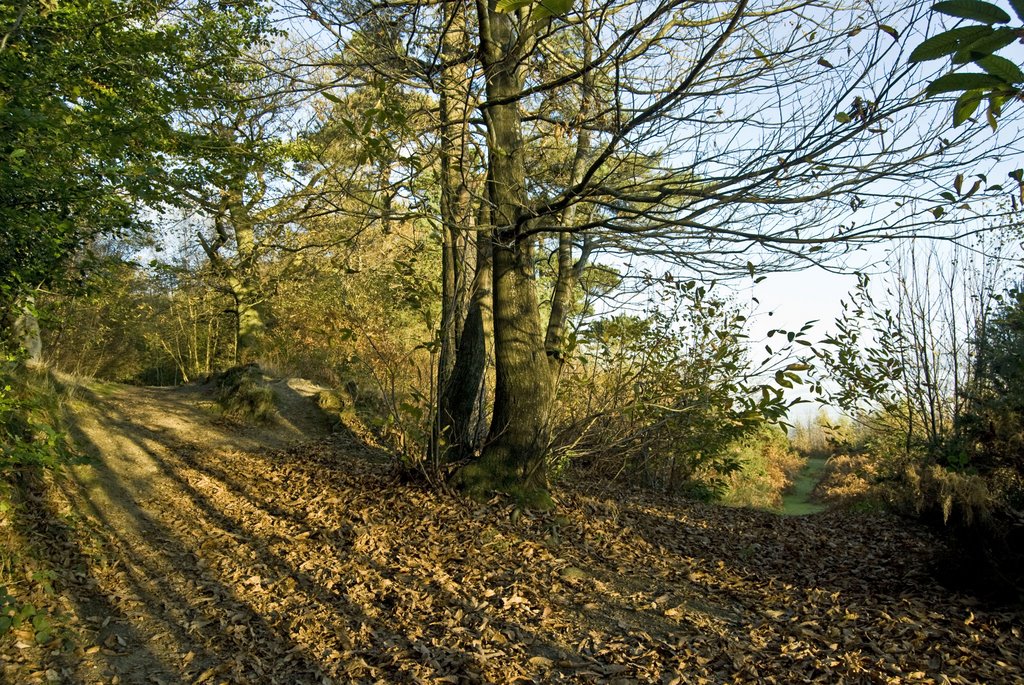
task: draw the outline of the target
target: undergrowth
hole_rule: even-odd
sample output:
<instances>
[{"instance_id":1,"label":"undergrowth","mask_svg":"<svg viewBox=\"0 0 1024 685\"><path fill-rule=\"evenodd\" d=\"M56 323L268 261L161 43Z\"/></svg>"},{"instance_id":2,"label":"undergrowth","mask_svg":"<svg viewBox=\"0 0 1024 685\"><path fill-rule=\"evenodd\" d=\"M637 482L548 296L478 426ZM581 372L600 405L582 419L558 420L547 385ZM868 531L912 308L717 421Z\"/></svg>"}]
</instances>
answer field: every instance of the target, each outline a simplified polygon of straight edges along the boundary
<instances>
[{"instance_id":1,"label":"undergrowth","mask_svg":"<svg viewBox=\"0 0 1024 685\"><path fill-rule=\"evenodd\" d=\"M780 428L765 424L754 433L734 443L730 448L741 467L726 477L726 488L722 498L723 502L730 505L769 509L779 509L782 505L782 494L793 482L795 476L807 461L791 449L786 435Z\"/></svg>"},{"instance_id":2,"label":"undergrowth","mask_svg":"<svg viewBox=\"0 0 1024 685\"><path fill-rule=\"evenodd\" d=\"M244 421L271 422L276 413L276 400L273 389L265 383L261 369L255 363L234 367L218 375L215 380L217 386L216 399L224 415L233 419Z\"/></svg>"},{"instance_id":3,"label":"undergrowth","mask_svg":"<svg viewBox=\"0 0 1024 685\"><path fill-rule=\"evenodd\" d=\"M53 639L57 618L45 606L54 595L53 583L55 575L23 539L15 531L15 518L26 514L26 507L37 505L23 497L24 483L37 481L48 472L52 472L77 456L68 437L64 407L68 393L49 369L21 366L15 356L7 354L0 358L0 641L15 637L23 641L31 640L45 645Z\"/></svg>"},{"instance_id":4,"label":"undergrowth","mask_svg":"<svg viewBox=\"0 0 1024 685\"><path fill-rule=\"evenodd\" d=\"M11 354L0 358L0 476L4 476L14 469L25 467L55 468L73 457L75 453L69 441L64 419L64 404L68 394L50 370L21 366Z\"/></svg>"}]
</instances>

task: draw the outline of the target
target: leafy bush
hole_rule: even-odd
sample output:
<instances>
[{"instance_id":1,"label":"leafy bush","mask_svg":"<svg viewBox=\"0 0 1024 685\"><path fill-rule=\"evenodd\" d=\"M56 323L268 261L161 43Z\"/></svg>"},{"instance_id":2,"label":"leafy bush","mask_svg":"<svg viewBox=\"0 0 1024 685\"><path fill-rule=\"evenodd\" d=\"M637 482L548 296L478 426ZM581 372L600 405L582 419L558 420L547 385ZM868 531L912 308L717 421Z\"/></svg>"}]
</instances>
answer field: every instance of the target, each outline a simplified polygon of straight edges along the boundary
<instances>
[{"instance_id":1,"label":"leafy bush","mask_svg":"<svg viewBox=\"0 0 1024 685\"><path fill-rule=\"evenodd\" d=\"M662 300L644 317L621 315L598 320L580 332L563 371L555 421L555 452L566 467L586 468L599 477L628 479L639 484L687 494L703 499L718 499L727 492L732 474L743 467L734 446L786 412L779 386L799 382L798 365L779 370L774 383L750 383L765 371L748 361L744 332L745 317L726 300L714 296L709 289L690 280L664 289Z\"/></svg>"},{"instance_id":2,"label":"leafy bush","mask_svg":"<svg viewBox=\"0 0 1024 685\"><path fill-rule=\"evenodd\" d=\"M947 305L948 319L939 322L924 320L932 292L904 276L894 287L904 296L894 308L882 308L872 300L863 278L844 318L837 322L839 333L825 341L831 349L818 355L838 389L833 395L846 410L857 411L861 429L836 441L825 488L830 497L879 500L904 513L922 518L943 532L955 552L944 562L950 579L987 593L996 590L1012 597L1024 596L1024 369L1024 296L1016 290L999 299L988 290L974 298L976 310L968 313ZM957 331L971 330L970 346L955 345Z\"/></svg>"},{"instance_id":3,"label":"leafy bush","mask_svg":"<svg viewBox=\"0 0 1024 685\"><path fill-rule=\"evenodd\" d=\"M969 397L969 409L961 419L958 428L962 442L961 457L974 469L981 473L992 474L1001 471L1019 474L1024 473L1024 292L1014 291L1007 294L996 317L983 331L978 340L977 379ZM1024 492L1015 492L1011 481L1007 495L1019 502Z\"/></svg>"},{"instance_id":4,"label":"leafy bush","mask_svg":"<svg viewBox=\"0 0 1024 685\"><path fill-rule=\"evenodd\" d=\"M0 358L0 472L21 466L38 466L52 468L72 457L74 452L63 429L63 415L61 390L51 371L20 366L13 355L7 354Z\"/></svg>"},{"instance_id":5,"label":"leafy bush","mask_svg":"<svg viewBox=\"0 0 1024 685\"><path fill-rule=\"evenodd\" d=\"M741 467L730 474L726 481L726 490L722 499L727 504L760 508L779 508L782 504L782 493L792 484L794 475L805 465L806 460L792 450L785 432L778 426L763 424L756 431L728 447Z\"/></svg>"},{"instance_id":6,"label":"leafy bush","mask_svg":"<svg viewBox=\"0 0 1024 685\"><path fill-rule=\"evenodd\" d=\"M944 469L930 473L923 483L940 506L944 521L951 522L961 560L968 560L964 573L1017 598L1024 597L1024 292L1015 290L1006 294L995 317L978 335L976 379L968 394L969 405L957 424L957 433L951 440Z\"/></svg>"}]
</instances>

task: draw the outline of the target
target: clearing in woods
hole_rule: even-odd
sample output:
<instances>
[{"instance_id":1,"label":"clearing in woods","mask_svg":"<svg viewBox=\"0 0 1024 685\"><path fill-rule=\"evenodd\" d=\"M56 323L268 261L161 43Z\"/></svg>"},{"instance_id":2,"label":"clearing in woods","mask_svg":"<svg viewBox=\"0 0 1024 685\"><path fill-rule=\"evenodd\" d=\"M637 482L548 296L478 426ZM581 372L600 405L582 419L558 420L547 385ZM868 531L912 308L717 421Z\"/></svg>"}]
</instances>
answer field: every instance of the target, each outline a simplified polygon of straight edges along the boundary
<instances>
[{"instance_id":1,"label":"clearing in woods","mask_svg":"<svg viewBox=\"0 0 1024 685\"><path fill-rule=\"evenodd\" d=\"M35 599L57 627L54 639L40 646L26 627L0 640L0 674L7 683L423 683L1021 682L1024 672L1020 615L993 609L939 587L927 571L937 543L923 530L888 516L833 511L795 517L691 503L646 494L560 485L557 514L515 517L502 504L477 505L397 480L386 459L349 432L334 433L315 403L316 387L301 381L276 382L282 416L271 426L238 426L216 418L208 388L82 387L75 402L75 439L94 459L63 476L26 484L26 497L0 519L0 540L32 553Z\"/></svg>"}]
</instances>

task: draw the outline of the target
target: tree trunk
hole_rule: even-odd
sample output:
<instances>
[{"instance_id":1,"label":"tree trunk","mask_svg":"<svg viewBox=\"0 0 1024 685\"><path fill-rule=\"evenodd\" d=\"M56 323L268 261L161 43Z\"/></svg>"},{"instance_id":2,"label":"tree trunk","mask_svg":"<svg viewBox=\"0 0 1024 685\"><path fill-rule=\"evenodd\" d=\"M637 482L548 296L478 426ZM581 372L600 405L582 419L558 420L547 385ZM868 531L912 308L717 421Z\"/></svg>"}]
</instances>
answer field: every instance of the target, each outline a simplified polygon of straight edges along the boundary
<instances>
[{"instance_id":1,"label":"tree trunk","mask_svg":"<svg viewBox=\"0 0 1024 685\"><path fill-rule=\"evenodd\" d=\"M35 311L35 298L31 293L26 295L14 327L19 343L26 353L26 363L30 366L39 366L43 365L41 333L39 323Z\"/></svg>"},{"instance_id":2,"label":"tree trunk","mask_svg":"<svg viewBox=\"0 0 1024 685\"><path fill-rule=\"evenodd\" d=\"M459 343L448 392L443 396L442 417L448 421L446 436L448 444L447 458L451 461L464 459L471 456L479 446L479 416L482 410L480 398L484 388L485 373L491 346L491 333L493 329L492 302L492 257L491 238L489 232L480 232L477 237L477 265L469 308Z\"/></svg>"},{"instance_id":3,"label":"tree trunk","mask_svg":"<svg viewBox=\"0 0 1024 685\"><path fill-rule=\"evenodd\" d=\"M585 250L578 264L574 265L572 259L572 234L566 229L559 233L556 282L553 290L548 324L545 337L545 349L553 376L556 380L564 362L565 346L565 331L572 301L572 292L579 275L586 263L587 255ZM593 48L589 38L584 46L582 66L584 70L578 116L578 129L575 153L567 187L572 188L581 182L587 160L590 154L590 131L587 127L587 120L592 104L593 97L594 73L590 68ZM570 229L575 221L577 204L573 203L564 208L561 218L562 227ZM585 17L589 11L589 0L583 0L582 12Z\"/></svg>"},{"instance_id":4,"label":"tree trunk","mask_svg":"<svg viewBox=\"0 0 1024 685\"><path fill-rule=\"evenodd\" d=\"M520 229L520 217L526 204L524 151L517 98L522 94L522 80L518 70L523 42L514 35L511 15L494 10L494 0L477 0L481 45L480 53L489 101L484 107L488 147L488 194L492 205L494 290L495 404L488 442L480 459L462 469L457 480L471 495L484 497L494 490L510 494L523 506L546 508L552 506L546 483L546 457L549 441L552 388L534 279L531 239Z\"/></svg>"},{"instance_id":5,"label":"tree trunk","mask_svg":"<svg viewBox=\"0 0 1024 685\"><path fill-rule=\"evenodd\" d=\"M237 288L233 286L232 291L235 303L237 344L235 364L254 363L266 329L264 316L251 288L244 284L239 284Z\"/></svg>"},{"instance_id":6,"label":"tree trunk","mask_svg":"<svg viewBox=\"0 0 1024 685\"><path fill-rule=\"evenodd\" d=\"M236 364L245 364L255 361L266 330L266 322L262 306L262 297L258 283L257 264L258 255L253 220L244 204L241 189L231 192L228 208L229 216L233 226L238 262L229 279L229 285L235 303L237 327Z\"/></svg>"},{"instance_id":7,"label":"tree trunk","mask_svg":"<svg viewBox=\"0 0 1024 685\"><path fill-rule=\"evenodd\" d=\"M465 14L462 6L446 6L445 11L455 13L447 18L441 58L449 63L441 72L439 95L440 125L440 207L442 242L442 294L437 377L437 416L432 429L430 453L436 461L456 459L466 444L472 415L464 416L459 406L467 393L475 393L480 380L471 388L463 386L473 383L474 356L478 351L472 348L475 331L466 342L472 349L463 349L470 293L471 261L467 253L471 243L470 236L473 226L472 204L468 182L467 158L469 135L468 126L471 84L466 66L454 58L467 51Z\"/></svg>"},{"instance_id":8,"label":"tree trunk","mask_svg":"<svg viewBox=\"0 0 1024 685\"><path fill-rule=\"evenodd\" d=\"M552 294L549 319L545 337L545 350L553 377L557 377L564 361L565 331L572 299L572 292L575 281L572 260L572 247L571 234L564 231L559 234L559 243L557 257L557 271L556 280Z\"/></svg>"}]
</instances>

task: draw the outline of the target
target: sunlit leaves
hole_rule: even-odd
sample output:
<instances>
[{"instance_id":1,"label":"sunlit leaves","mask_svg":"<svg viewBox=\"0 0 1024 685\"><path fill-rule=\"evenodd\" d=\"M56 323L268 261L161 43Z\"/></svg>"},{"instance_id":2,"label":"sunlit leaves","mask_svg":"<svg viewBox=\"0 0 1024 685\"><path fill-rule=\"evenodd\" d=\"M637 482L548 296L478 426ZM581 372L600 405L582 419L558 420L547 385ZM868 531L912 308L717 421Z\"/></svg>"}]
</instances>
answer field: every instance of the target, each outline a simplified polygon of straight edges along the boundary
<instances>
[{"instance_id":1,"label":"sunlit leaves","mask_svg":"<svg viewBox=\"0 0 1024 685\"><path fill-rule=\"evenodd\" d=\"M979 0L945 0L934 5L933 9L940 13L955 17L974 20L988 24L1010 22L1010 16L1000 8L990 3Z\"/></svg>"},{"instance_id":2,"label":"sunlit leaves","mask_svg":"<svg viewBox=\"0 0 1024 685\"><path fill-rule=\"evenodd\" d=\"M893 40L899 40L899 32L891 27L884 24L879 24L879 30L891 36Z\"/></svg>"},{"instance_id":3,"label":"sunlit leaves","mask_svg":"<svg viewBox=\"0 0 1024 685\"><path fill-rule=\"evenodd\" d=\"M497 0L495 7L496 11L503 13L509 13L527 7L533 6L531 14L536 19L564 16L572 7L572 0Z\"/></svg>"},{"instance_id":4,"label":"sunlit leaves","mask_svg":"<svg viewBox=\"0 0 1024 685\"><path fill-rule=\"evenodd\" d=\"M983 100L988 99L987 121L994 130L1005 98L1020 93L1020 86L1024 81L1024 72L1013 62L994 53L1013 43L1020 33L1018 29L1002 27L994 29L993 24L1007 23L1012 19L1006 12L993 4L976 0L949 0L932 6L935 11L953 17L978 21L985 25L957 27L932 36L917 46L910 56L909 63L918 63L949 56L954 65L975 63L987 73L955 72L943 75L928 86L926 93L929 97L947 93L961 92L954 106L953 121L955 126L961 125L972 117ZM1013 8L1020 18L1024 14L1024 5L1018 0Z\"/></svg>"},{"instance_id":5,"label":"sunlit leaves","mask_svg":"<svg viewBox=\"0 0 1024 685\"><path fill-rule=\"evenodd\" d=\"M542 17L546 15L553 17L564 16L572 7L572 0L540 0L537 10L540 12Z\"/></svg>"},{"instance_id":6,"label":"sunlit leaves","mask_svg":"<svg viewBox=\"0 0 1024 685\"><path fill-rule=\"evenodd\" d=\"M495 6L496 11L503 13L508 13L533 4L534 0L498 0Z\"/></svg>"},{"instance_id":7,"label":"sunlit leaves","mask_svg":"<svg viewBox=\"0 0 1024 685\"><path fill-rule=\"evenodd\" d=\"M0 244L0 311L7 307L21 289L59 281L70 258L95 235L121 232L139 226L137 202L158 202L169 196L162 181L167 152L183 153L193 144L172 127L173 113L208 104L225 81L224 76L236 53L252 44L264 26L260 6L232 7L230 15L209 9L182 18L176 4L109 1L89 2L70 0L38 13L31 2L4 36L4 48L0 53L0 145L7 162L0 166L0 221L7 239Z\"/></svg>"}]
</instances>

